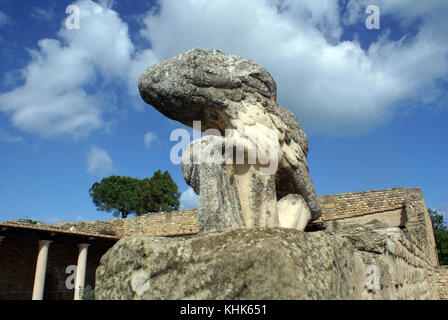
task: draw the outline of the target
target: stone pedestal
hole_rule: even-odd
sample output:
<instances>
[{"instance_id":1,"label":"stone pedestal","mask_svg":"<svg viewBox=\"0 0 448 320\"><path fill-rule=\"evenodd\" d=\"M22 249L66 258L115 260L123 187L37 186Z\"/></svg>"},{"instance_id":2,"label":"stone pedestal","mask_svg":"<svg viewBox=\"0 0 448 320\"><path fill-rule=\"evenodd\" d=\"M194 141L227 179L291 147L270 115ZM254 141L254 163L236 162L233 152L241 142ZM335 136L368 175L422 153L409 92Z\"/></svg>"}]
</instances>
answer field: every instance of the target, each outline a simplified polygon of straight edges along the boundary
<instances>
[{"instance_id":1,"label":"stone pedestal","mask_svg":"<svg viewBox=\"0 0 448 320\"><path fill-rule=\"evenodd\" d=\"M277 210L277 204L275 182L275 175L261 175L259 165L244 164L240 165L236 164L234 166L236 182L240 201L246 228L259 227L277 227L279 224L279 220Z\"/></svg>"},{"instance_id":2,"label":"stone pedestal","mask_svg":"<svg viewBox=\"0 0 448 320\"><path fill-rule=\"evenodd\" d=\"M239 143L229 139L216 136L205 136L190 143L183 154L182 167L185 180L199 196L198 223L200 231L213 230L226 230L259 227L277 227L279 224L277 210L275 175L263 175L260 170L261 166L257 164L244 164L244 158L242 164L238 164L236 155L227 149L232 148L245 150L243 146L235 146Z\"/></svg>"}]
</instances>

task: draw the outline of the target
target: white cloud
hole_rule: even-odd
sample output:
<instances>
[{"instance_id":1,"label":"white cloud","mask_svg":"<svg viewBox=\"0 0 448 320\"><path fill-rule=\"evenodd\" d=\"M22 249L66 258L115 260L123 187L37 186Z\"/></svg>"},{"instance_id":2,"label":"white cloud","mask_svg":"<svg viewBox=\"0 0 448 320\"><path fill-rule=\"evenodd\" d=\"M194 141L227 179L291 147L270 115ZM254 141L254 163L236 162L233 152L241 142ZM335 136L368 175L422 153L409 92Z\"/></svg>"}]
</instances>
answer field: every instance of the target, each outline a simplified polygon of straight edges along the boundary
<instances>
[{"instance_id":1,"label":"white cloud","mask_svg":"<svg viewBox=\"0 0 448 320\"><path fill-rule=\"evenodd\" d=\"M435 14L442 13L447 10L447 5L445 0L420 1L418 2L411 0L396 0L392 1L386 0L378 0L373 3L369 0L350 0L347 5L348 13L351 17L350 24L360 22L368 16L365 13L365 9L368 5L375 4L380 10L380 15L392 14L397 17L399 22L404 25L407 25L412 22L418 22L413 20L422 16L425 20Z\"/></svg>"},{"instance_id":2,"label":"white cloud","mask_svg":"<svg viewBox=\"0 0 448 320\"><path fill-rule=\"evenodd\" d=\"M146 106L146 105L141 98L138 88L138 79L145 69L154 64L158 62L158 61L151 49L146 49L144 50L135 52L133 58L128 67L127 74L128 80L127 78L128 85L129 103L135 110L142 111Z\"/></svg>"},{"instance_id":3,"label":"white cloud","mask_svg":"<svg viewBox=\"0 0 448 320\"><path fill-rule=\"evenodd\" d=\"M54 10L52 8L48 9L44 9L39 7L33 7L30 13L30 15L32 18L46 22L48 22L54 20L55 14Z\"/></svg>"},{"instance_id":4,"label":"white cloud","mask_svg":"<svg viewBox=\"0 0 448 320\"><path fill-rule=\"evenodd\" d=\"M93 145L87 155L87 173L93 176L99 177L103 177L115 170L114 169L112 160L108 153L104 150Z\"/></svg>"},{"instance_id":5,"label":"white cloud","mask_svg":"<svg viewBox=\"0 0 448 320\"><path fill-rule=\"evenodd\" d=\"M58 217L54 216L56 217L48 217L40 219L43 223L51 225L56 225L62 222L83 222L86 220L81 216L77 216L74 218L67 220L67 218Z\"/></svg>"},{"instance_id":6,"label":"white cloud","mask_svg":"<svg viewBox=\"0 0 448 320\"><path fill-rule=\"evenodd\" d=\"M403 5L387 5L391 1L381 1L380 8L385 7L384 11L402 17L424 17L415 37L398 41L384 37L367 51L363 50L357 41L339 41L342 26L340 9L337 1L297 1L289 0L241 1L237 0L219 1L188 1L162 0L160 4L160 13L148 12L144 21L146 28L140 33L151 42L154 55L159 59L164 59L194 47L216 48L225 52L248 57L262 64L274 77L277 82L279 103L295 113L307 129L334 134L342 134L363 131L384 121L403 105L443 102L446 95L436 84L438 79L448 79L447 45L448 39L442 30L447 30L446 14L448 6L437 0L437 5L419 2L416 9L409 1L397 1ZM354 11L345 21L352 23L359 20ZM363 4L357 7L352 3L353 10L366 8Z\"/></svg>"},{"instance_id":7,"label":"white cloud","mask_svg":"<svg viewBox=\"0 0 448 320\"><path fill-rule=\"evenodd\" d=\"M42 218L41 221L42 222L49 225L55 225L59 223L64 221L64 219L60 217L45 217L47 218Z\"/></svg>"},{"instance_id":8,"label":"white cloud","mask_svg":"<svg viewBox=\"0 0 448 320\"><path fill-rule=\"evenodd\" d=\"M376 1L383 15L392 15L404 25L417 22L418 34L395 41L388 38L387 33L367 50L363 50L357 41L339 41L346 24L364 23L366 0L350 1L342 14L339 1L292 0L228 1L159 0L160 10L146 13L140 35L150 41L151 49L137 51L129 37L127 25L112 8L113 1L102 1L98 4L88 0L81 0L75 3L81 10L81 30L67 30L63 20L58 35L59 39L42 39L37 50L30 51L33 60L21 71L26 84L0 96L0 110L10 115L12 124L22 130L48 136L67 134L77 137L106 126L105 113L115 109L109 98L117 92L128 94L129 105L140 111L144 105L137 91L137 79L144 69L157 62L195 47L213 48L250 58L265 66L277 82L279 103L294 112L306 129L321 133L340 134L363 131L385 121L392 114L403 108L415 105L439 104L447 99L447 91L441 89L439 80L448 80L448 39L443 31L448 29L448 7L445 0L416 3L410 0Z\"/></svg>"},{"instance_id":9,"label":"white cloud","mask_svg":"<svg viewBox=\"0 0 448 320\"><path fill-rule=\"evenodd\" d=\"M11 24L12 23L12 19L6 14L4 12L0 11L0 26L8 24Z\"/></svg>"},{"instance_id":10,"label":"white cloud","mask_svg":"<svg viewBox=\"0 0 448 320\"><path fill-rule=\"evenodd\" d=\"M141 99L139 94L138 87L138 79L145 69L154 64L158 62L158 60L154 55L153 50L147 49L142 51L136 52L131 63L130 63L128 71L128 81L129 93L132 95L137 96Z\"/></svg>"},{"instance_id":11,"label":"white cloud","mask_svg":"<svg viewBox=\"0 0 448 320\"><path fill-rule=\"evenodd\" d=\"M104 7L108 8L112 8L114 6L114 2L116 1L113 0L99 0L99 3Z\"/></svg>"},{"instance_id":12,"label":"white cloud","mask_svg":"<svg viewBox=\"0 0 448 320\"><path fill-rule=\"evenodd\" d=\"M18 144L26 143L26 141L23 137L19 136L13 136L9 134L5 133L4 134L0 134L0 139L2 142L9 143L20 143Z\"/></svg>"},{"instance_id":13,"label":"white cloud","mask_svg":"<svg viewBox=\"0 0 448 320\"><path fill-rule=\"evenodd\" d=\"M156 139L156 135L155 134L151 132L147 132L144 136L144 143L147 148L149 148L152 144L152 142Z\"/></svg>"},{"instance_id":14,"label":"white cloud","mask_svg":"<svg viewBox=\"0 0 448 320\"><path fill-rule=\"evenodd\" d=\"M190 209L194 209L198 208L199 198L199 196L195 194L194 190L190 187L185 191L181 194L180 201L180 209L183 210Z\"/></svg>"},{"instance_id":15,"label":"white cloud","mask_svg":"<svg viewBox=\"0 0 448 320\"><path fill-rule=\"evenodd\" d=\"M109 105L109 97L115 94L108 92L108 85L122 82L126 84L129 64L134 47L128 36L128 27L121 20L116 12L88 0L82 0L75 3L80 9L82 23L80 30L68 30L62 21L62 27L58 34L60 40L50 39L43 39L39 41L37 50L30 50L31 62L21 71L25 81L24 85L4 94L0 95L0 110L9 114L13 125L25 131L39 134L45 137L63 134L68 134L76 137L88 135L92 130L102 128L105 124L103 114L114 107Z\"/></svg>"}]
</instances>

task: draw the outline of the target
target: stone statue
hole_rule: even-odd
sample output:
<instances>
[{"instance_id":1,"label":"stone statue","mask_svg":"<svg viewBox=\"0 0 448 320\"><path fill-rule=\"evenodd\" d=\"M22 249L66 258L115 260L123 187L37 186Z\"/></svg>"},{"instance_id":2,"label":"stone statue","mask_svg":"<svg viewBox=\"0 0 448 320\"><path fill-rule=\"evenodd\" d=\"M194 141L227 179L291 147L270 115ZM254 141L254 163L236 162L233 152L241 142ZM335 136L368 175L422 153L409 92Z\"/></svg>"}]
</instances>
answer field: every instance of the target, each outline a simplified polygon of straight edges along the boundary
<instances>
[{"instance_id":1,"label":"stone statue","mask_svg":"<svg viewBox=\"0 0 448 320\"><path fill-rule=\"evenodd\" d=\"M272 77L262 66L248 59L208 49L193 49L148 68L139 78L139 90L143 100L171 119L193 128L195 121L200 121L200 128L205 134L202 138L192 141L184 151L182 158L182 167L185 180L199 196L199 230L219 230L258 227L282 227L303 230L309 221L321 217L321 208L309 172L306 159L308 152L308 140L300 124L293 114L277 104L275 83Z\"/></svg>"}]
</instances>

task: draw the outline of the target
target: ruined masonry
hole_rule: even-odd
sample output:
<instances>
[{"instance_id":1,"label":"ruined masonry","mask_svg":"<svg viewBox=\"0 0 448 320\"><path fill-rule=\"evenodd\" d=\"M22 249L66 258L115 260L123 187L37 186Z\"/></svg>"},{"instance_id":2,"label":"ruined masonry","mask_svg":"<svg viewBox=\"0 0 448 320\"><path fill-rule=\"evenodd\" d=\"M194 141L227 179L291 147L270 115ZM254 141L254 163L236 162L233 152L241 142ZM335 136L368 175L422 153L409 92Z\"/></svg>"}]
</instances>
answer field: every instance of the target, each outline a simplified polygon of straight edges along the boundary
<instances>
[{"instance_id":1,"label":"ruined masonry","mask_svg":"<svg viewBox=\"0 0 448 320\"><path fill-rule=\"evenodd\" d=\"M308 152L308 139L299 122L293 114L278 104L276 84L270 74L260 65L248 59L214 50L196 48L149 67L139 78L138 87L143 100L169 118L193 128L194 121L200 121L200 127L205 135L201 138L191 142L182 157L182 168L185 180L199 195L199 206L198 211L200 231L240 229L259 227L276 227L283 226L303 230L307 223L320 217L321 209L309 172L306 159ZM277 203L282 200L281 208L289 211L289 217L279 214ZM233 158L239 150L242 162ZM230 157L225 149L236 149Z\"/></svg>"},{"instance_id":2,"label":"ruined masonry","mask_svg":"<svg viewBox=\"0 0 448 320\"><path fill-rule=\"evenodd\" d=\"M79 245L78 261L85 263L79 276L95 282L95 299L246 299L448 299L448 268L439 265L431 220L421 190L416 188L398 188L318 196L309 174L307 159L309 149L307 137L295 116L277 103L277 91L275 81L263 67L251 60L208 49L193 49L148 68L139 78L139 88L142 99L166 116L190 127L199 120L204 136L189 143L182 156L182 169L185 180L199 196L199 209L146 215L140 217L83 223L62 223L55 226L21 226L18 222L0 223L0 256L15 257L7 252L11 249L14 237L19 238L24 234L43 246L39 250L33 294L42 299L48 249L52 238L64 243L68 261L73 261L75 243ZM86 259L88 246L95 252L97 261L104 251L98 264L89 266ZM12 276L0 279L0 286L13 288ZM64 285L59 278L53 277L54 286ZM0 269L11 265L0 262ZM17 271L9 268L7 273L12 275ZM75 290L75 300L82 294Z\"/></svg>"},{"instance_id":3,"label":"ruined masonry","mask_svg":"<svg viewBox=\"0 0 448 320\"><path fill-rule=\"evenodd\" d=\"M252 277L264 275L270 286L258 289L278 292L272 296L260 295L267 299L324 299L448 299L448 270L446 266L439 266L429 217L421 189L393 188L389 189L319 196L319 201L322 207L322 215L320 219L309 224L305 232L276 228L268 230L260 228L245 234L236 230L225 233L213 233L198 237L197 210L191 210L150 215L137 218L115 219L85 223L61 223L57 227L66 231L112 234L121 239L102 259L100 266L97 270L96 289L99 299L189 298L255 299L255 293L237 293L249 283L233 283L230 271L244 273L246 279L250 279L249 271L255 272ZM151 281L155 285L165 283L167 276L189 284L193 276L200 280L192 283L191 293L172 291L147 292L137 284L151 275L139 273L126 272L149 264L158 266ZM210 288L219 288L221 295L203 292L210 289L205 285L201 268L194 269L196 263L208 269L207 277L213 277L213 271L231 269L236 265L228 261L241 261L239 269L229 271L228 278L222 278L224 274L214 274L217 283ZM287 276L281 285L290 288L286 291L277 290L263 270L253 270L257 264L266 269L275 268L279 261L288 270L282 270ZM224 252L212 253L223 257L213 256L216 264L209 266L204 263L211 256L205 255L199 262L193 254L208 251L207 245L213 241L220 242ZM173 260L161 262L160 249L183 247L171 252ZM301 279L309 288L294 295L294 284L298 286L297 279ZM305 264L299 265L285 259L288 251ZM192 270L180 269L179 261L184 261ZM284 250L284 255L270 256L269 252ZM113 277L108 273L113 270L124 270ZM233 289L220 287L224 283L232 283ZM332 287L339 288L332 296L328 293ZM126 290L119 283L129 284ZM347 279L351 279L351 285L346 287ZM316 282L322 287L318 293ZM157 243L165 245L155 249ZM155 251L159 252L158 257L154 257ZM132 278L136 291L132 289ZM181 239L183 245L176 244ZM168 273L158 273L164 269ZM239 248L248 248L243 252Z\"/></svg>"},{"instance_id":4,"label":"ruined masonry","mask_svg":"<svg viewBox=\"0 0 448 320\"><path fill-rule=\"evenodd\" d=\"M294 115L278 104L275 81L264 68L251 60L209 49L193 49L148 68L139 78L139 90L143 100L169 118L191 127L199 120L205 136L191 142L182 155L182 169L185 180L199 196L197 234L174 237L134 236L123 238L104 255L96 272L95 298L100 299L385 299L438 299L445 296L445 269L439 267L431 221L421 191L417 189L396 189L318 197L310 176L306 159L309 149L307 137ZM239 150L240 162L236 161L235 153L227 152Z\"/></svg>"},{"instance_id":5,"label":"ruined masonry","mask_svg":"<svg viewBox=\"0 0 448 320\"><path fill-rule=\"evenodd\" d=\"M247 59L208 49L193 49L146 69L139 80L139 89L143 99L166 116L192 128L194 121L200 121L204 136L191 142L182 154L182 169L185 180L199 196L199 209L146 215L140 217L83 223L62 223L52 226L13 221L0 224L0 299L81 298L85 285L95 285L95 299L247 299L448 299L448 266L439 266L431 220L421 190L416 188L398 188L318 196L308 171L308 138L292 113L278 105L276 85L269 73L260 65ZM66 290L66 265L77 265L75 290ZM244 162L235 161L235 154L226 152L240 150ZM21 257L33 257L34 264ZM231 130L232 135L226 137L225 130ZM274 167L272 174L265 173Z\"/></svg>"}]
</instances>

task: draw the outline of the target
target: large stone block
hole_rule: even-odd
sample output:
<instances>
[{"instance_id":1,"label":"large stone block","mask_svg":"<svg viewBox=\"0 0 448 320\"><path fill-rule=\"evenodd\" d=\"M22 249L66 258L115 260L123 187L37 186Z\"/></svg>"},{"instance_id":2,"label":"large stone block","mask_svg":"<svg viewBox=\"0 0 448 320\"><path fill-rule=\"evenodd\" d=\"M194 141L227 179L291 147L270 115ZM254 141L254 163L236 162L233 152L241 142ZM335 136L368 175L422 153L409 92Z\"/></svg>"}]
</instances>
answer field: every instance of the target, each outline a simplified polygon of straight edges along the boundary
<instances>
[{"instance_id":1,"label":"large stone block","mask_svg":"<svg viewBox=\"0 0 448 320\"><path fill-rule=\"evenodd\" d=\"M347 240L323 233L306 233L296 230L276 228L255 228L235 230L224 232L211 232L182 238L134 237L122 239L103 257L97 270L95 293L96 299L352 299L356 297L356 285L360 280L355 264L352 245Z\"/></svg>"},{"instance_id":2,"label":"large stone block","mask_svg":"<svg viewBox=\"0 0 448 320\"><path fill-rule=\"evenodd\" d=\"M439 298L437 283L438 276L425 253L425 248L417 246L413 240L401 230L373 220L366 225L333 225L332 230L307 233L292 229L272 228L241 229L221 232L206 232L193 236L174 238L148 237L131 237L122 239L104 255L97 270L95 293L97 299L264 299L404 299L415 300Z\"/></svg>"}]
</instances>

